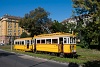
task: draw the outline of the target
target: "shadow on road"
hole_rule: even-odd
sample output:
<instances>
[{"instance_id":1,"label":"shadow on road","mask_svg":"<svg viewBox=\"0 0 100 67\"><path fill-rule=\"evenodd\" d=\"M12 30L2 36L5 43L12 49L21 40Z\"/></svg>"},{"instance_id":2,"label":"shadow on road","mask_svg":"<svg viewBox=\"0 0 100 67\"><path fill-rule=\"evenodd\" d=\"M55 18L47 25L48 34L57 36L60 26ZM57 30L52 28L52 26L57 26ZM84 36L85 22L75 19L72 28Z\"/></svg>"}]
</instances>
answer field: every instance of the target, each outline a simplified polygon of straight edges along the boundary
<instances>
[{"instance_id":1,"label":"shadow on road","mask_svg":"<svg viewBox=\"0 0 100 67\"><path fill-rule=\"evenodd\" d=\"M1 57L12 55L16 55L12 53L2 52L1 54L0 52L0 57Z\"/></svg>"},{"instance_id":2,"label":"shadow on road","mask_svg":"<svg viewBox=\"0 0 100 67\"><path fill-rule=\"evenodd\" d=\"M83 67L100 67L100 59L99 61L95 60L96 61L89 61L85 63L84 63Z\"/></svg>"},{"instance_id":3,"label":"shadow on road","mask_svg":"<svg viewBox=\"0 0 100 67\"><path fill-rule=\"evenodd\" d=\"M43 62L40 62L31 66L28 67L33 67L44 63L47 62L47 61Z\"/></svg>"},{"instance_id":4,"label":"shadow on road","mask_svg":"<svg viewBox=\"0 0 100 67\"><path fill-rule=\"evenodd\" d=\"M30 66L28 67L33 67L37 66L41 64L43 64L49 61L43 61L45 62L40 62ZM48 60L50 60L54 58L55 58L57 57L52 57Z\"/></svg>"},{"instance_id":5,"label":"shadow on road","mask_svg":"<svg viewBox=\"0 0 100 67\"><path fill-rule=\"evenodd\" d=\"M68 64L68 67L78 67L80 66L76 63L72 63L72 62Z\"/></svg>"}]
</instances>

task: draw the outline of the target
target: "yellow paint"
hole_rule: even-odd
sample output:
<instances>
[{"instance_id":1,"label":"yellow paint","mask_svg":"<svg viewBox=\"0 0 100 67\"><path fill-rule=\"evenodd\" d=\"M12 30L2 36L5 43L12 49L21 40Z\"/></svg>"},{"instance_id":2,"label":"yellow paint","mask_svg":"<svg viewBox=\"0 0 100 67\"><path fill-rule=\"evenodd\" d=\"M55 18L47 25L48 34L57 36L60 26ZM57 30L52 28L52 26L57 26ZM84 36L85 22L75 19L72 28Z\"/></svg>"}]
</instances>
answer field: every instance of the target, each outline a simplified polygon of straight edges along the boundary
<instances>
[{"instance_id":1,"label":"yellow paint","mask_svg":"<svg viewBox=\"0 0 100 67\"><path fill-rule=\"evenodd\" d=\"M70 49L70 45L68 44L64 44L63 48L63 52L66 53L70 53L71 52Z\"/></svg>"},{"instance_id":2,"label":"yellow paint","mask_svg":"<svg viewBox=\"0 0 100 67\"><path fill-rule=\"evenodd\" d=\"M58 45L56 44L38 44L37 43L36 48L37 51L41 51L54 52L58 52Z\"/></svg>"},{"instance_id":3,"label":"yellow paint","mask_svg":"<svg viewBox=\"0 0 100 67\"><path fill-rule=\"evenodd\" d=\"M63 49L64 53L72 53L74 49L75 52L76 50L76 45L74 43L74 48L72 48L73 44L64 44ZM70 48L71 45L71 50Z\"/></svg>"},{"instance_id":4,"label":"yellow paint","mask_svg":"<svg viewBox=\"0 0 100 67\"><path fill-rule=\"evenodd\" d=\"M14 47L12 47L16 50L20 50L27 51L32 51L32 49L34 49L33 45L30 45L28 50L27 48L27 45L14 45Z\"/></svg>"}]
</instances>

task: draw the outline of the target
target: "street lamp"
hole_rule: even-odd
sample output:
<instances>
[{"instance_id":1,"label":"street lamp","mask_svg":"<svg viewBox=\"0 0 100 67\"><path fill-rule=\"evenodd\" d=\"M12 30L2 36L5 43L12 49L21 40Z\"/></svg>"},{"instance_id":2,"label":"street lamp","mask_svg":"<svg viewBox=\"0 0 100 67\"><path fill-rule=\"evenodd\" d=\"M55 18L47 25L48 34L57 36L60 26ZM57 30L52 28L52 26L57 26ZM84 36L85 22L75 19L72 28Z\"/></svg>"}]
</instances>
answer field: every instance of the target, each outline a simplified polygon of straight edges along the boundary
<instances>
[{"instance_id":1,"label":"street lamp","mask_svg":"<svg viewBox=\"0 0 100 67\"><path fill-rule=\"evenodd\" d=\"M10 41L11 47L10 48L12 52L12 35L10 35Z\"/></svg>"}]
</instances>

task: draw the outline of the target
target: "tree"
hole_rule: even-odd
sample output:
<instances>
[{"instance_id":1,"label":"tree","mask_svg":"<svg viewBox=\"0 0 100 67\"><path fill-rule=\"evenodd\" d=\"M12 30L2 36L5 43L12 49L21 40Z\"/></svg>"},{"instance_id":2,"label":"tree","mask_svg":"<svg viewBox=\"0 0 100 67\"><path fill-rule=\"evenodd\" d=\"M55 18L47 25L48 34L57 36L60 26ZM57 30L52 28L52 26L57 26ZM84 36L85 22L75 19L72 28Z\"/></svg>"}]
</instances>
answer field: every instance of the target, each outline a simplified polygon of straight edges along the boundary
<instances>
[{"instance_id":1,"label":"tree","mask_svg":"<svg viewBox=\"0 0 100 67\"><path fill-rule=\"evenodd\" d=\"M29 35L25 32L23 32L20 37L21 38L29 37L27 36Z\"/></svg>"},{"instance_id":2,"label":"tree","mask_svg":"<svg viewBox=\"0 0 100 67\"><path fill-rule=\"evenodd\" d=\"M66 32L67 29L65 28L67 28L65 24L64 26L61 22L60 24L57 20L53 20L55 21L53 22L51 27L50 28L50 29L52 33L61 32Z\"/></svg>"},{"instance_id":3,"label":"tree","mask_svg":"<svg viewBox=\"0 0 100 67\"><path fill-rule=\"evenodd\" d=\"M50 13L44 10L43 8L39 7L34 10L30 11L29 14L27 13L28 14L24 14L26 15L20 20L19 25L26 30L31 34L31 36L37 35L43 33L44 33L43 26L45 27L49 27L47 26L51 23L51 19L48 18L48 17Z\"/></svg>"},{"instance_id":4,"label":"tree","mask_svg":"<svg viewBox=\"0 0 100 67\"><path fill-rule=\"evenodd\" d=\"M55 19L50 29L52 31L50 32L57 33L55 32L60 32L73 33L71 32L75 30L75 26L77 26L73 23L69 23L63 22L61 23L56 20Z\"/></svg>"},{"instance_id":5,"label":"tree","mask_svg":"<svg viewBox=\"0 0 100 67\"><path fill-rule=\"evenodd\" d=\"M100 0L72 0L73 2L73 6L75 9L75 13L78 15L88 15L88 17L89 21L88 19L85 23L84 20L81 18L79 18L81 22L79 22L84 24L84 23L87 25L85 26L84 27L84 28L80 30L81 32L82 37L83 35L84 45L89 47L91 45L96 45L100 46L100 40L99 42L100 38L100 12L99 14L100 10ZM91 19L89 19L90 17Z\"/></svg>"},{"instance_id":6,"label":"tree","mask_svg":"<svg viewBox=\"0 0 100 67\"><path fill-rule=\"evenodd\" d=\"M61 27L62 27L61 23L60 23L56 20L55 19L51 27L52 28L50 28L53 33L60 32L61 32Z\"/></svg>"}]
</instances>

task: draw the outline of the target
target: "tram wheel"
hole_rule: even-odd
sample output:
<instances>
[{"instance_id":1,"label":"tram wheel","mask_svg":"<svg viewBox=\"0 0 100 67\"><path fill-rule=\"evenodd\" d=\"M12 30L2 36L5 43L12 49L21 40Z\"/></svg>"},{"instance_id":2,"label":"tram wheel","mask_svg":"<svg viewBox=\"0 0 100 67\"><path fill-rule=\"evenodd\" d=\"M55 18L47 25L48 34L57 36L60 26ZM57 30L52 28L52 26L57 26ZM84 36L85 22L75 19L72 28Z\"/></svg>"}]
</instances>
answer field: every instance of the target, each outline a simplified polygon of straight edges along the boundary
<instances>
[{"instance_id":1,"label":"tram wheel","mask_svg":"<svg viewBox=\"0 0 100 67\"><path fill-rule=\"evenodd\" d=\"M62 59L64 57L64 53L60 53L59 57L60 56Z\"/></svg>"}]
</instances>

